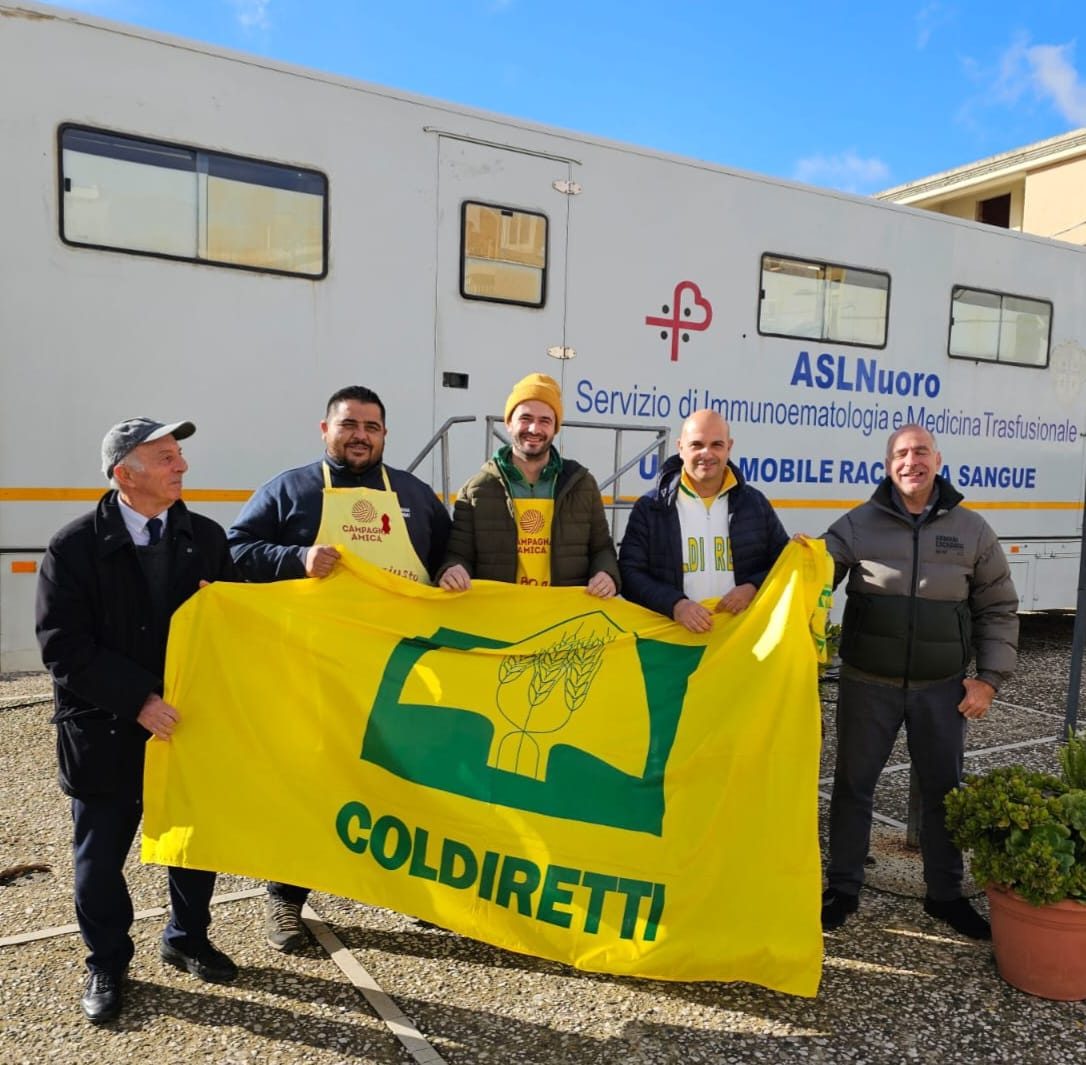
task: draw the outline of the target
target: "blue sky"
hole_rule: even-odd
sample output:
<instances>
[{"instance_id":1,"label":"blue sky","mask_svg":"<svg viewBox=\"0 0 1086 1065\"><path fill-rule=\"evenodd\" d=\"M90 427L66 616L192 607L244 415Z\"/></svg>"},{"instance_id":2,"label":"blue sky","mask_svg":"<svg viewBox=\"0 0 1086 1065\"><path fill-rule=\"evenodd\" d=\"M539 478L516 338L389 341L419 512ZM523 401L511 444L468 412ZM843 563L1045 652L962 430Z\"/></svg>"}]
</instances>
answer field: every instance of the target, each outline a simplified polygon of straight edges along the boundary
<instances>
[{"instance_id":1,"label":"blue sky","mask_svg":"<svg viewBox=\"0 0 1086 1065\"><path fill-rule=\"evenodd\" d=\"M893 4L841 0L837 3L609 0L446 0L69 0L64 6L182 36L552 125L767 174L862 193L875 192L1086 125L1086 41L1080 49L1076 34L1086 30L1082 0L1023 3L929 0Z\"/></svg>"}]
</instances>

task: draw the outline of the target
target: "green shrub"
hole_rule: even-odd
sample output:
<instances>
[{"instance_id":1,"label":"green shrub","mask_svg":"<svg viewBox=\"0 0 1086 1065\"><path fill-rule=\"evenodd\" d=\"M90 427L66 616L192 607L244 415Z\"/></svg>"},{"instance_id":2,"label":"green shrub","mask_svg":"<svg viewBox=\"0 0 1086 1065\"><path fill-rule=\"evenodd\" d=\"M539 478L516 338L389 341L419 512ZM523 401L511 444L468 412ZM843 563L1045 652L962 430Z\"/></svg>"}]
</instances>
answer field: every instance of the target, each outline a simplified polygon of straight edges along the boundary
<instances>
[{"instance_id":1,"label":"green shrub","mask_svg":"<svg viewBox=\"0 0 1086 1065\"><path fill-rule=\"evenodd\" d=\"M1069 788L1086 790L1086 739L1077 735L1073 729L1068 729L1068 741L1060 750L1059 755L1063 779Z\"/></svg>"},{"instance_id":2,"label":"green shrub","mask_svg":"<svg viewBox=\"0 0 1086 1065\"><path fill-rule=\"evenodd\" d=\"M1034 771L1015 765L996 768L983 775L968 775L961 788L946 796L946 825L957 845L972 852L971 862L974 879L981 884L991 882L1011 889L1035 905L1073 898L1086 904L1086 741L1072 733L1060 753L1061 777Z\"/></svg>"}]
</instances>

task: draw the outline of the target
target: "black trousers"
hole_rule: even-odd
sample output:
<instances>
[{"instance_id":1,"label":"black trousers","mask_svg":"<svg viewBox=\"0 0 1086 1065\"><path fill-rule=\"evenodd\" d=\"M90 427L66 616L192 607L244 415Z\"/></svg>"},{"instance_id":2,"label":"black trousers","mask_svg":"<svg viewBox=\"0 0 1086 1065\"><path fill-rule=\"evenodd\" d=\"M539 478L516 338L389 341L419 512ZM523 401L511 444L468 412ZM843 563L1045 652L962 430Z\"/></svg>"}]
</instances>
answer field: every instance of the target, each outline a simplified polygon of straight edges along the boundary
<instances>
[{"instance_id":1,"label":"black trousers","mask_svg":"<svg viewBox=\"0 0 1086 1065\"><path fill-rule=\"evenodd\" d=\"M963 873L962 853L951 840L945 826L944 797L960 784L963 769L966 720L956 708L965 694L961 677L916 688L903 688L877 684L841 676L837 712L837 755L830 809L828 887L852 894L858 893L864 881L864 864L869 848L875 787L903 722L906 730L910 758L918 774L921 804L920 840L927 894L938 901L960 898Z\"/></svg>"},{"instance_id":2,"label":"black trousers","mask_svg":"<svg viewBox=\"0 0 1086 1065\"><path fill-rule=\"evenodd\" d=\"M74 825L75 904L80 932L89 952L86 961L88 969L122 975L133 955L134 947L130 934L134 912L123 869L142 816L142 800L128 795L105 795L70 800ZM209 903L214 889L215 873L170 867L168 877L171 912L162 940L188 952L205 944L210 921Z\"/></svg>"},{"instance_id":3,"label":"black trousers","mask_svg":"<svg viewBox=\"0 0 1086 1065\"><path fill-rule=\"evenodd\" d=\"M310 889L278 882L267 882L267 893L272 896L280 898L303 906L310 893Z\"/></svg>"}]
</instances>

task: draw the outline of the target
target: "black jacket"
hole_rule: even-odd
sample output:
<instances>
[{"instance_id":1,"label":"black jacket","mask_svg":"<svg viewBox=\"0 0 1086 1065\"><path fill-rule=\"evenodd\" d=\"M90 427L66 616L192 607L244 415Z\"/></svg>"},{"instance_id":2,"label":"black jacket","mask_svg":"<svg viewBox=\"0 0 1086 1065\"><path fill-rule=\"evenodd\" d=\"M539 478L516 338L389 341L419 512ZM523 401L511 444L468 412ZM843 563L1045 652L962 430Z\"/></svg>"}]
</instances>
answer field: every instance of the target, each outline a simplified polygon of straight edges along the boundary
<instances>
[{"instance_id":1,"label":"black jacket","mask_svg":"<svg viewBox=\"0 0 1086 1065\"><path fill-rule=\"evenodd\" d=\"M928 683L961 675L975 654L977 676L997 689L1011 676L1017 662L1018 602L1005 553L994 531L979 514L962 506L962 494L940 476L935 477L937 500L920 522L897 507L891 480L885 477L869 500L841 516L825 534L826 546L835 563L834 587L848 576L840 652L845 667L893 683Z\"/></svg>"},{"instance_id":2,"label":"black jacket","mask_svg":"<svg viewBox=\"0 0 1086 1065\"><path fill-rule=\"evenodd\" d=\"M632 510L621 545L619 556L623 595L627 599L671 618L677 602L686 597L684 592L681 531L676 502L682 467L681 456L673 455L663 464L657 487L639 499ZM770 503L762 493L747 484L737 467L728 462L737 484L728 491L729 530L736 586L749 583L759 589L789 538Z\"/></svg>"},{"instance_id":3,"label":"black jacket","mask_svg":"<svg viewBox=\"0 0 1086 1065\"><path fill-rule=\"evenodd\" d=\"M100 794L140 787L143 745L149 735L135 720L148 694L162 693L166 641L153 622L153 610L148 584L113 491L101 497L96 509L65 526L52 538L44 558L37 589L36 628L43 661L53 677L61 787L69 795ZM170 614L198 589L200 580L232 579L234 574L223 529L210 519L190 513L180 500L170 508L166 532L171 556L169 599Z\"/></svg>"}]
</instances>

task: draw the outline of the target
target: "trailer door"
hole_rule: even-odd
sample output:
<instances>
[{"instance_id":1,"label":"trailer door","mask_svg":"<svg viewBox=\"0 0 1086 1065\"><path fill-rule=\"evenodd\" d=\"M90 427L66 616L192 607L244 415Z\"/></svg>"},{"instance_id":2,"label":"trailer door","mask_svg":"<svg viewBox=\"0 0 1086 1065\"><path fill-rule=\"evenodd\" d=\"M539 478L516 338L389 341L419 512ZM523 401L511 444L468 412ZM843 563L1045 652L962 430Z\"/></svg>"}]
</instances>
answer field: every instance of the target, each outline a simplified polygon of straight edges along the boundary
<instances>
[{"instance_id":1,"label":"trailer door","mask_svg":"<svg viewBox=\"0 0 1086 1065\"><path fill-rule=\"evenodd\" d=\"M435 429L451 417L475 415L475 425L455 427L450 433L452 491L479 467L488 451L484 416L500 413L512 383L531 371L548 373L563 383L565 336L566 249L569 212L570 160L442 135L439 139L438 232L435 314ZM434 469L432 483L440 493L440 468Z\"/></svg>"}]
</instances>

